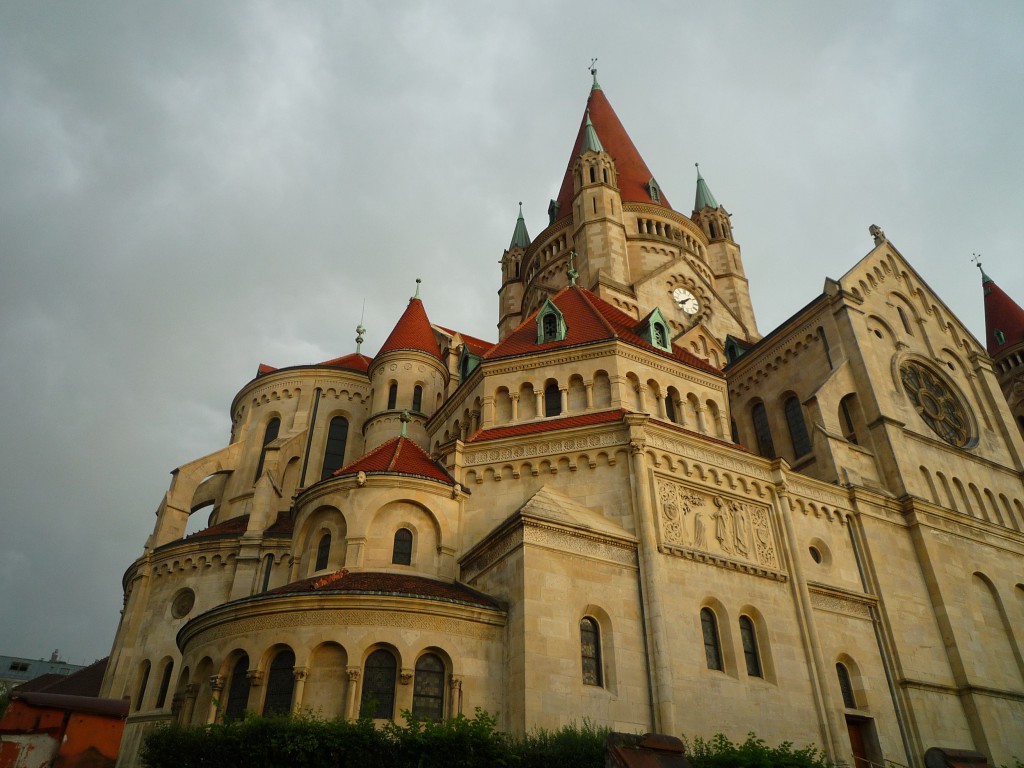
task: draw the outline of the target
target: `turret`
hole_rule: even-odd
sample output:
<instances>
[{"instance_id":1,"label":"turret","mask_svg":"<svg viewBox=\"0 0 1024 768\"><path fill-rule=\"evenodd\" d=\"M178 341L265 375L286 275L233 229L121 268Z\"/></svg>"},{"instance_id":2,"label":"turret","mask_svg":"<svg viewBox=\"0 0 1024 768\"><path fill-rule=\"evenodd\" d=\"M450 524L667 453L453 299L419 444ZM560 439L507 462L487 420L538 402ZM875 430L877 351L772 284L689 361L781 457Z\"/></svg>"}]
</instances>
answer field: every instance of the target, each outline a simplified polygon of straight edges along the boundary
<instances>
[{"instance_id":1,"label":"turret","mask_svg":"<svg viewBox=\"0 0 1024 768\"><path fill-rule=\"evenodd\" d=\"M523 283L521 274L523 257L531 242L525 223L520 201L519 213L510 245L504 252L501 260L502 272L502 284L499 290L499 339L503 338L522 321L522 309Z\"/></svg>"},{"instance_id":2,"label":"turret","mask_svg":"<svg viewBox=\"0 0 1024 768\"><path fill-rule=\"evenodd\" d=\"M405 434L426 450L429 445L425 424L441 402L449 374L442 360L439 346L419 295L420 282L418 278L416 293L368 369L372 390L370 413L364 428L365 443L364 450L368 452L390 439Z\"/></svg>"},{"instance_id":3,"label":"turret","mask_svg":"<svg viewBox=\"0 0 1024 768\"><path fill-rule=\"evenodd\" d=\"M1024 436L1024 310L997 285L993 279L985 274L979 259L976 264L981 271L986 323L986 346L993 363L995 373L1018 428Z\"/></svg>"},{"instance_id":4,"label":"turret","mask_svg":"<svg viewBox=\"0 0 1024 768\"><path fill-rule=\"evenodd\" d=\"M716 290L743 325L747 334L747 341L755 341L760 338L738 245L733 239L730 214L718 203L701 173L697 163L697 178L694 208L691 218L701 228L708 239L707 262L714 275Z\"/></svg>"}]
</instances>

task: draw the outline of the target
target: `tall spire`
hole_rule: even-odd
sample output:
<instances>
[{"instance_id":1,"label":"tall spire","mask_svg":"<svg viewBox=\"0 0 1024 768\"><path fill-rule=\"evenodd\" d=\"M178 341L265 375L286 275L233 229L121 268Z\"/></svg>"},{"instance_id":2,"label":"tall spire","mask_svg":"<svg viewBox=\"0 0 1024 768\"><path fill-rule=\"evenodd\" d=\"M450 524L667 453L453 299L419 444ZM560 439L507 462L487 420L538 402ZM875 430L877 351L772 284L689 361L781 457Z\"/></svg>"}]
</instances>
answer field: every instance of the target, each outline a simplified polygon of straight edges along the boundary
<instances>
[{"instance_id":1,"label":"tall spire","mask_svg":"<svg viewBox=\"0 0 1024 768\"><path fill-rule=\"evenodd\" d=\"M699 163L695 163L697 170L697 176L696 193L694 207L694 211L700 211L706 208L718 209L719 205L710 190L699 170Z\"/></svg>"},{"instance_id":2,"label":"tall spire","mask_svg":"<svg viewBox=\"0 0 1024 768\"><path fill-rule=\"evenodd\" d=\"M985 273L978 259L977 265L982 275L986 328L986 345L989 355L995 358L1002 352L1020 344L1024 339L1024 310L997 285L994 280Z\"/></svg>"},{"instance_id":3,"label":"tall spire","mask_svg":"<svg viewBox=\"0 0 1024 768\"><path fill-rule=\"evenodd\" d=\"M384 353L399 349L414 350L425 352L440 359L440 349L435 338L431 325L419 296L419 286L422 280L416 279L417 287L416 295L410 299L407 308L377 353L378 358Z\"/></svg>"},{"instance_id":4,"label":"tall spire","mask_svg":"<svg viewBox=\"0 0 1024 768\"><path fill-rule=\"evenodd\" d=\"M580 149L580 155L588 151L600 153L605 151L596 132L590 117L589 108L586 113L585 130L583 140Z\"/></svg>"},{"instance_id":5,"label":"tall spire","mask_svg":"<svg viewBox=\"0 0 1024 768\"><path fill-rule=\"evenodd\" d=\"M527 231L522 210L522 201L519 204L519 213L518 217L509 249L518 248L526 249L530 246L531 241Z\"/></svg>"}]
</instances>

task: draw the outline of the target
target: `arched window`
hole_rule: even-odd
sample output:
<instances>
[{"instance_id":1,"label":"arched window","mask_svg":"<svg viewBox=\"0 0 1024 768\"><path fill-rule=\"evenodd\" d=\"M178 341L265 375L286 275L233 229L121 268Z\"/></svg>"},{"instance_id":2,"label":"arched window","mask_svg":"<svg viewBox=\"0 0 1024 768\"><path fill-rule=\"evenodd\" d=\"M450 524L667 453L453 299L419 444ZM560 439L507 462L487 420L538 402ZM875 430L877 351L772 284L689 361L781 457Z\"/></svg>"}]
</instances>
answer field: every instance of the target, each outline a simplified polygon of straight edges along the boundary
<instances>
[{"instance_id":1,"label":"arched window","mask_svg":"<svg viewBox=\"0 0 1024 768\"><path fill-rule=\"evenodd\" d=\"M391 410L396 408L397 404L397 400L398 386L396 382L392 382L389 387L388 396L387 409Z\"/></svg>"},{"instance_id":2,"label":"arched window","mask_svg":"<svg viewBox=\"0 0 1024 768\"><path fill-rule=\"evenodd\" d=\"M798 458L810 452L811 446L804 419L801 405L797 397L791 396L784 402L784 411L794 452L794 456Z\"/></svg>"},{"instance_id":3,"label":"arched window","mask_svg":"<svg viewBox=\"0 0 1024 768\"><path fill-rule=\"evenodd\" d=\"M322 480L329 477L344 465L345 454L349 424L346 418L339 416L332 419L329 425L321 476Z\"/></svg>"},{"instance_id":4,"label":"arched window","mask_svg":"<svg viewBox=\"0 0 1024 768\"><path fill-rule=\"evenodd\" d=\"M557 317L553 314L544 315L543 324L543 334L545 342L557 339Z\"/></svg>"},{"instance_id":5,"label":"arched window","mask_svg":"<svg viewBox=\"0 0 1024 768\"><path fill-rule=\"evenodd\" d=\"M731 426L731 438L734 443L739 444L740 442L738 428L737 424L734 418L730 420Z\"/></svg>"},{"instance_id":6,"label":"arched window","mask_svg":"<svg viewBox=\"0 0 1024 768\"><path fill-rule=\"evenodd\" d=\"M314 570L319 571L327 568L328 564L332 538L330 533L324 533L320 540L318 545L315 566Z\"/></svg>"},{"instance_id":7,"label":"arched window","mask_svg":"<svg viewBox=\"0 0 1024 768\"><path fill-rule=\"evenodd\" d=\"M603 686L603 679L600 648L600 640L599 627L596 621L590 617L584 617L580 622L581 651L583 682L586 685Z\"/></svg>"},{"instance_id":8,"label":"arched window","mask_svg":"<svg viewBox=\"0 0 1024 768\"><path fill-rule=\"evenodd\" d=\"M287 649L280 652L274 657L267 676L266 693L262 715L288 714L291 708L294 683L294 674L295 656L291 650Z\"/></svg>"},{"instance_id":9,"label":"arched window","mask_svg":"<svg viewBox=\"0 0 1024 768\"><path fill-rule=\"evenodd\" d=\"M592 165L589 170L590 182L592 183L596 182L596 170Z\"/></svg>"},{"instance_id":10,"label":"arched window","mask_svg":"<svg viewBox=\"0 0 1024 768\"><path fill-rule=\"evenodd\" d=\"M716 230L714 222L709 222L710 237L714 240L717 236Z\"/></svg>"},{"instance_id":11,"label":"arched window","mask_svg":"<svg viewBox=\"0 0 1024 768\"><path fill-rule=\"evenodd\" d=\"M412 532L406 528L401 528L394 534L392 564L411 565L413 538Z\"/></svg>"},{"instance_id":12,"label":"arched window","mask_svg":"<svg viewBox=\"0 0 1024 768\"><path fill-rule=\"evenodd\" d=\"M246 654L242 654L232 667L224 713L224 722L230 722L242 719L247 706L250 690L250 681L248 676L249 658Z\"/></svg>"},{"instance_id":13,"label":"arched window","mask_svg":"<svg viewBox=\"0 0 1024 768\"><path fill-rule=\"evenodd\" d=\"M557 416L561 414L561 393L559 388L557 382L551 381L545 386L544 397L545 417Z\"/></svg>"},{"instance_id":14,"label":"arched window","mask_svg":"<svg viewBox=\"0 0 1024 768\"><path fill-rule=\"evenodd\" d=\"M843 433L846 440L854 444L859 444L853 419L851 408L854 403L856 395L852 393L842 398L839 405L840 417Z\"/></svg>"},{"instance_id":15,"label":"arched window","mask_svg":"<svg viewBox=\"0 0 1024 768\"><path fill-rule=\"evenodd\" d=\"M375 651L367 658L364 669L360 711L361 716L377 719L388 719L393 718L396 675L396 659L388 650L380 649Z\"/></svg>"},{"instance_id":16,"label":"arched window","mask_svg":"<svg viewBox=\"0 0 1024 768\"><path fill-rule=\"evenodd\" d=\"M671 395L666 395L665 400L665 410L667 419L672 422L677 422L675 405Z\"/></svg>"},{"instance_id":17,"label":"arched window","mask_svg":"<svg viewBox=\"0 0 1024 768\"><path fill-rule=\"evenodd\" d=\"M420 657L415 666L415 670L412 712L414 716L423 720L435 721L440 720L443 716L445 670L443 662L436 654L429 653Z\"/></svg>"},{"instance_id":18,"label":"arched window","mask_svg":"<svg viewBox=\"0 0 1024 768\"><path fill-rule=\"evenodd\" d=\"M701 608L700 614L701 624L707 664L708 669L717 670L723 670L720 643L716 616L710 608Z\"/></svg>"},{"instance_id":19,"label":"arched window","mask_svg":"<svg viewBox=\"0 0 1024 768\"><path fill-rule=\"evenodd\" d=\"M151 666L148 660L144 662L140 671L140 680L135 705L135 710L140 711L146 691Z\"/></svg>"},{"instance_id":20,"label":"arched window","mask_svg":"<svg viewBox=\"0 0 1024 768\"><path fill-rule=\"evenodd\" d=\"M420 412L422 407L422 399L423 389L421 385L416 385L414 389L412 407L412 411Z\"/></svg>"},{"instance_id":21,"label":"arched window","mask_svg":"<svg viewBox=\"0 0 1024 768\"><path fill-rule=\"evenodd\" d=\"M164 707L171 679L172 671L174 666L173 661L169 660L165 664L157 697L155 708L160 709Z\"/></svg>"},{"instance_id":22,"label":"arched window","mask_svg":"<svg viewBox=\"0 0 1024 768\"><path fill-rule=\"evenodd\" d=\"M747 673L750 677L763 677L757 644L756 634L752 620L746 616L741 616L739 620L739 626Z\"/></svg>"},{"instance_id":23,"label":"arched window","mask_svg":"<svg viewBox=\"0 0 1024 768\"><path fill-rule=\"evenodd\" d=\"M275 417L268 422L265 431L260 455L257 466L254 482L258 481L262 474L267 448L268 444L278 438L280 426L280 419Z\"/></svg>"},{"instance_id":24,"label":"arched window","mask_svg":"<svg viewBox=\"0 0 1024 768\"><path fill-rule=\"evenodd\" d=\"M857 708L857 704L850 675L846 666L841 663L836 663L836 670L844 704L844 707L853 709Z\"/></svg>"},{"instance_id":25,"label":"arched window","mask_svg":"<svg viewBox=\"0 0 1024 768\"><path fill-rule=\"evenodd\" d=\"M608 172L606 168L602 168L602 174L603 182L607 184L608 182Z\"/></svg>"},{"instance_id":26,"label":"arched window","mask_svg":"<svg viewBox=\"0 0 1024 768\"><path fill-rule=\"evenodd\" d=\"M267 554L264 559L264 566L262 586L261 591L264 592L269 588L269 584L272 572L272 569L274 558L273 554Z\"/></svg>"},{"instance_id":27,"label":"arched window","mask_svg":"<svg viewBox=\"0 0 1024 768\"><path fill-rule=\"evenodd\" d=\"M765 407L763 403L759 402L753 406L751 413L759 453L766 458L775 458L775 452L767 415Z\"/></svg>"}]
</instances>

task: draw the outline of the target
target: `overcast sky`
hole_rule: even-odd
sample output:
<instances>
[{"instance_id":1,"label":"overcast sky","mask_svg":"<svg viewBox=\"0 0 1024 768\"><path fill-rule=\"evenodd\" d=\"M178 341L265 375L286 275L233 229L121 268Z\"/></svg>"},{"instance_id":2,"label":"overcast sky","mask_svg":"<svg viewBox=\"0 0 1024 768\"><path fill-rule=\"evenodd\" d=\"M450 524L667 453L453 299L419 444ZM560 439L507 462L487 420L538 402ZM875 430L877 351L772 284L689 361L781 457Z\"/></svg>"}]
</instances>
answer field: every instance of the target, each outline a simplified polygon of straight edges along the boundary
<instances>
[{"instance_id":1,"label":"overcast sky","mask_svg":"<svg viewBox=\"0 0 1024 768\"><path fill-rule=\"evenodd\" d=\"M589 61L598 56L598 80L675 209L690 213L697 161L714 194L732 214L763 334L820 292L825 276L839 277L873 246L867 228L875 222L978 338L985 333L979 275L968 259L977 251L997 283L1024 304L1024 44L1024 2L1003 2L512 2L51 2L7 0L0 5L0 586L0 655L47 656L56 647L69 662L87 663L107 654L118 622L122 574L141 551L173 468L227 444L230 400L263 362L277 366L317 362L354 351L354 332L365 300L368 353L380 346L422 276L424 304L432 321L495 340L499 257L510 240L520 199L531 235L542 229L565 167L590 87Z\"/></svg>"}]
</instances>

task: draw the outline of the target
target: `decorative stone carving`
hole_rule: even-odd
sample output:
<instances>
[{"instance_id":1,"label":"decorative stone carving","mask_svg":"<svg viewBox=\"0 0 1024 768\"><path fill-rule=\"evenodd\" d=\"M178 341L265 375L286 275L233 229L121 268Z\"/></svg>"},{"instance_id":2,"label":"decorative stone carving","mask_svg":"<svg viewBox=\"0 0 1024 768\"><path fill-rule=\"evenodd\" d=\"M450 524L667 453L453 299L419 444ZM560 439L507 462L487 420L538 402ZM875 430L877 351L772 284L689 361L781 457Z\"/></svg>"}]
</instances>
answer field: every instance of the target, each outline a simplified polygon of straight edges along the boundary
<instances>
[{"instance_id":1,"label":"decorative stone carving","mask_svg":"<svg viewBox=\"0 0 1024 768\"><path fill-rule=\"evenodd\" d=\"M226 683L226 677L223 675L214 675L209 678L209 682L211 689L215 692L221 691Z\"/></svg>"},{"instance_id":2,"label":"decorative stone carving","mask_svg":"<svg viewBox=\"0 0 1024 768\"><path fill-rule=\"evenodd\" d=\"M294 679L298 682L302 682L306 680L308 676L309 672L309 667L293 667L293 673Z\"/></svg>"},{"instance_id":3,"label":"decorative stone carving","mask_svg":"<svg viewBox=\"0 0 1024 768\"><path fill-rule=\"evenodd\" d=\"M347 679L351 683L356 683L360 679L361 671L360 667L356 666L350 666L346 668Z\"/></svg>"},{"instance_id":4,"label":"decorative stone carving","mask_svg":"<svg viewBox=\"0 0 1024 768\"><path fill-rule=\"evenodd\" d=\"M247 670L246 675L251 687L257 687L262 684L264 675L262 671L258 670Z\"/></svg>"},{"instance_id":5,"label":"decorative stone carving","mask_svg":"<svg viewBox=\"0 0 1024 768\"><path fill-rule=\"evenodd\" d=\"M621 436L613 433L565 438L547 439L512 447L494 448L467 453L464 458L464 465L469 466L547 455L618 445L624 442Z\"/></svg>"},{"instance_id":6,"label":"decorative stone carving","mask_svg":"<svg viewBox=\"0 0 1024 768\"><path fill-rule=\"evenodd\" d=\"M403 667L400 672L399 677L399 681L401 685L409 685L413 678L414 674L414 670L411 668Z\"/></svg>"}]
</instances>

